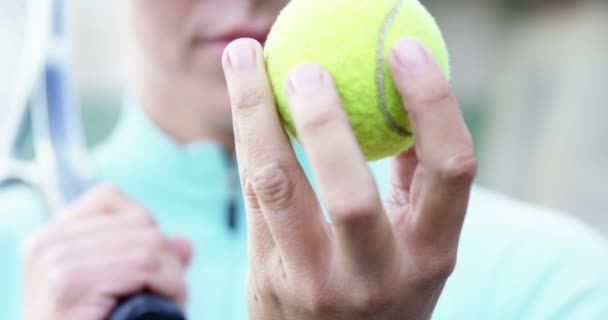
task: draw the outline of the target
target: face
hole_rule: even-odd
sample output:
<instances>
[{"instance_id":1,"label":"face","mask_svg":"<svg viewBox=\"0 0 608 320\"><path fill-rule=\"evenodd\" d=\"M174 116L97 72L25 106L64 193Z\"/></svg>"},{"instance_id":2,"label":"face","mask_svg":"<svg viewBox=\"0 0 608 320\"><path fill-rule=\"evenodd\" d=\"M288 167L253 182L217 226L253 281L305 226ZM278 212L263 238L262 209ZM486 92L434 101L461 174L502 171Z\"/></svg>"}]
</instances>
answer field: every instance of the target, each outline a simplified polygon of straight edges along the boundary
<instances>
[{"instance_id":1,"label":"face","mask_svg":"<svg viewBox=\"0 0 608 320\"><path fill-rule=\"evenodd\" d=\"M224 49L230 41L243 37L254 38L263 43L270 28L280 10L287 4L288 0L130 0L131 16L135 32L134 37L138 54L144 77L156 78L156 89L177 97L171 101L176 105L166 107L174 109L177 105L196 106L203 115L215 122L230 123L230 113L229 102L221 64L221 56Z\"/></svg>"}]
</instances>

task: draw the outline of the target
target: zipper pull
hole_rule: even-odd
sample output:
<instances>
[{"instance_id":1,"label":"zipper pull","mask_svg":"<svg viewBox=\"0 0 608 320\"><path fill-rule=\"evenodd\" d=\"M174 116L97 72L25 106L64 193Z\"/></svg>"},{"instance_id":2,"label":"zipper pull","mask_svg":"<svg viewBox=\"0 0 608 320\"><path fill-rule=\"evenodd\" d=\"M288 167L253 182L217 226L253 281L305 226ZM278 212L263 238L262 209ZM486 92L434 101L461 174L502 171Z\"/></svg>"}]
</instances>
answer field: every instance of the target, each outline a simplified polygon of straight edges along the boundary
<instances>
[{"instance_id":1,"label":"zipper pull","mask_svg":"<svg viewBox=\"0 0 608 320\"><path fill-rule=\"evenodd\" d=\"M236 168L234 154L229 154L228 158L227 175L226 173L227 181L227 203L226 212L227 226L231 232L235 232L237 229L239 221L238 220L238 201L240 194L238 186L239 182L238 177L238 169Z\"/></svg>"},{"instance_id":2,"label":"zipper pull","mask_svg":"<svg viewBox=\"0 0 608 320\"><path fill-rule=\"evenodd\" d=\"M236 230L238 222L237 215L237 204L235 200L230 198L228 203L227 210L227 222L229 230L234 232Z\"/></svg>"}]
</instances>

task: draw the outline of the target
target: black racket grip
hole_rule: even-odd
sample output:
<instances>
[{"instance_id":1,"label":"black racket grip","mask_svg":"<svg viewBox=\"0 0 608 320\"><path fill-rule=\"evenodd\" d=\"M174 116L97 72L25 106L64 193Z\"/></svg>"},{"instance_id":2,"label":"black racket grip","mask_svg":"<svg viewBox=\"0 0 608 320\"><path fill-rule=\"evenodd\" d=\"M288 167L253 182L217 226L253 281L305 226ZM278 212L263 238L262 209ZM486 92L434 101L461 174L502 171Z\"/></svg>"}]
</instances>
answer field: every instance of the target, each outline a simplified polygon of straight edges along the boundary
<instances>
[{"instance_id":1,"label":"black racket grip","mask_svg":"<svg viewBox=\"0 0 608 320\"><path fill-rule=\"evenodd\" d=\"M149 293L141 293L128 298L121 302L112 312L108 319L109 320L184 320L186 319L180 308L173 302L163 297Z\"/></svg>"}]
</instances>

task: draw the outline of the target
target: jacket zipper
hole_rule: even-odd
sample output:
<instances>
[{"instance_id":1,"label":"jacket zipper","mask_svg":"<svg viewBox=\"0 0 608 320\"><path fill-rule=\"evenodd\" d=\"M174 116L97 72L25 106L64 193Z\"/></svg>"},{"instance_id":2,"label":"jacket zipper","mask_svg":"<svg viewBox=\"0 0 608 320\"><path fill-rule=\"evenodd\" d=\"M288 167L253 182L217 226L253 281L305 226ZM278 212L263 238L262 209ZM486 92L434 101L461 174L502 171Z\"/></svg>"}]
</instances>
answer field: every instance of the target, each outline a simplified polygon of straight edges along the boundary
<instances>
[{"instance_id":1,"label":"jacket zipper","mask_svg":"<svg viewBox=\"0 0 608 320\"><path fill-rule=\"evenodd\" d=\"M226 174L227 184L227 195L226 216L226 220L228 229L232 232L236 232L239 223L238 218L238 204L239 190L238 185L239 181L238 176L238 170L237 168L234 154L227 154L227 170Z\"/></svg>"}]
</instances>

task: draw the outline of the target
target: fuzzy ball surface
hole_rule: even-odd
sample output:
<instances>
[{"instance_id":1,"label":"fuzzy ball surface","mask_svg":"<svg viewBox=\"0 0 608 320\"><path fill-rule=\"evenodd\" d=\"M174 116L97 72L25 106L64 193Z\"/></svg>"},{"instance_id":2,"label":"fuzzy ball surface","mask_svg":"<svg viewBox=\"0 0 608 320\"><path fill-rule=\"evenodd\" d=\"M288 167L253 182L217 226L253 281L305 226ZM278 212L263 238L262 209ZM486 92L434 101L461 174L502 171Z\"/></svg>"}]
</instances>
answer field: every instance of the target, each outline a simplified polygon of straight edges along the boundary
<instances>
[{"instance_id":1,"label":"fuzzy ball surface","mask_svg":"<svg viewBox=\"0 0 608 320\"><path fill-rule=\"evenodd\" d=\"M449 58L441 32L433 17L418 0L292 0L281 12L272 28L265 46L265 56L268 73L280 116L288 132L297 140L297 136L289 108L285 91L288 73L296 65L308 62L321 64L331 74L364 156L370 161L384 158L408 149L414 142L408 117L388 67L388 52L395 41L403 37L415 37L425 45L438 62L445 75L449 78Z\"/></svg>"}]
</instances>

